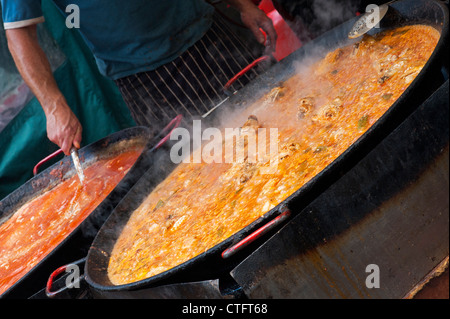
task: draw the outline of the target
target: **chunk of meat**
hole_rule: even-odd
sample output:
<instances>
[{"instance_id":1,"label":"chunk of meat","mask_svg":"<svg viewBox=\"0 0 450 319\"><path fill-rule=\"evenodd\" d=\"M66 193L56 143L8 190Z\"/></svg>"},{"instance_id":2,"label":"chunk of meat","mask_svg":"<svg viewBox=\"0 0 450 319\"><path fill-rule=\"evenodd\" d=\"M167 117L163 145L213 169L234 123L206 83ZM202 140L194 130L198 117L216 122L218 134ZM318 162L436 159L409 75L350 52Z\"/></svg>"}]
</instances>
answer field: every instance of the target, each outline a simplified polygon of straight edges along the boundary
<instances>
[{"instance_id":1,"label":"chunk of meat","mask_svg":"<svg viewBox=\"0 0 450 319\"><path fill-rule=\"evenodd\" d=\"M307 114L311 112L311 111L314 107L314 97L306 97L300 99L299 102L297 109L297 117L300 119L304 118Z\"/></svg>"},{"instance_id":2,"label":"chunk of meat","mask_svg":"<svg viewBox=\"0 0 450 319\"><path fill-rule=\"evenodd\" d=\"M319 111L311 118L314 122L326 120L328 121L335 118L335 117L339 115L341 111L343 106L343 102L341 98L340 97L336 97L336 98L321 107Z\"/></svg>"},{"instance_id":3,"label":"chunk of meat","mask_svg":"<svg viewBox=\"0 0 450 319\"><path fill-rule=\"evenodd\" d=\"M267 94L266 101L272 103L279 100L280 98L284 96L286 92L286 88L285 87L281 85L274 88Z\"/></svg>"},{"instance_id":4,"label":"chunk of meat","mask_svg":"<svg viewBox=\"0 0 450 319\"><path fill-rule=\"evenodd\" d=\"M245 132L249 132L250 130L254 130L256 133L260 126L259 122L256 116L254 115L249 115L248 119L247 120L243 125L241 129L241 134Z\"/></svg>"}]
</instances>

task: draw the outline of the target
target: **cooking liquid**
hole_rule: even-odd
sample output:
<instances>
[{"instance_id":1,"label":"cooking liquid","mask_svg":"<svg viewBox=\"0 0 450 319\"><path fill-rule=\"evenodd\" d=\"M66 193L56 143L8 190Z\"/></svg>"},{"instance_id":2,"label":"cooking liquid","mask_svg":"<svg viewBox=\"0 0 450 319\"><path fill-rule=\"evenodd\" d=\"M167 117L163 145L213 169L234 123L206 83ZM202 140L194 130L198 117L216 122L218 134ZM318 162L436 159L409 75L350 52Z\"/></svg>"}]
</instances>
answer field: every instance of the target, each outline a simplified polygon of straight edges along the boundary
<instances>
[{"instance_id":1,"label":"cooking liquid","mask_svg":"<svg viewBox=\"0 0 450 319\"><path fill-rule=\"evenodd\" d=\"M0 295L13 285L63 241L106 197L117 185L135 162L142 151L126 151L110 159L99 160L84 169L85 181L81 184L76 174L72 177L58 184L57 186L27 203L16 212L5 222L0 227Z\"/></svg>"},{"instance_id":2,"label":"cooking liquid","mask_svg":"<svg viewBox=\"0 0 450 319\"><path fill-rule=\"evenodd\" d=\"M439 39L439 33L431 27L418 25L399 28L372 36L366 36L357 43L335 50L303 72L288 79L242 112L242 116L224 127L240 127L250 114L255 115L263 128L278 128L278 153L273 156L278 162L274 168L268 161L229 163L181 163L162 183L157 186L132 215L117 241L110 257L108 271L109 279L116 285L134 282L159 274L193 258L206 251L242 229L280 203L314 177L346 150L378 120L400 96L415 78L429 58ZM234 142L223 140L224 145Z\"/></svg>"}]
</instances>

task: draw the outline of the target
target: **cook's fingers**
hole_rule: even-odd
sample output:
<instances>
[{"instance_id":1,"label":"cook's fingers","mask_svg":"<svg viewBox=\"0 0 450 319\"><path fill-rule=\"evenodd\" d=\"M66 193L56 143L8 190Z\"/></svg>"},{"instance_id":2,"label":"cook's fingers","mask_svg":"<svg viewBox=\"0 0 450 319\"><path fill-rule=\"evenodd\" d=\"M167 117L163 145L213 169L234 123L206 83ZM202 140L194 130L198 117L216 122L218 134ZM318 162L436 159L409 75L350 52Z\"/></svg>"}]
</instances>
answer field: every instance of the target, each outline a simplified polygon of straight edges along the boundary
<instances>
[{"instance_id":1,"label":"cook's fingers","mask_svg":"<svg viewBox=\"0 0 450 319\"><path fill-rule=\"evenodd\" d=\"M267 46L273 51L275 51L276 48L277 34L272 22L270 19L268 19L262 23L261 28L267 35L269 43L266 43L266 47Z\"/></svg>"},{"instance_id":2,"label":"cook's fingers","mask_svg":"<svg viewBox=\"0 0 450 319\"><path fill-rule=\"evenodd\" d=\"M60 146L65 155L70 155L70 150L73 144L73 140L70 138L65 138L62 142Z\"/></svg>"},{"instance_id":3,"label":"cook's fingers","mask_svg":"<svg viewBox=\"0 0 450 319\"><path fill-rule=\"evenodd\" d=\"M256 24L253 24L249 27L255 37L260 44L265 44L266 40L266 39L263 33L262 34L263 29L261 28L255 23Z\"/></svg>"},{"instance_id":4,"label":"cook's fingers","mask_svg":"<svg viewBox=\"0 0 450 319\"><path fill-rule=\"evenodd\" d=\"M82 132L82 128L80 124L77 128L77 130L74 137L73 144L77 149L81 148Z\"/></svg>"}]
</instances>

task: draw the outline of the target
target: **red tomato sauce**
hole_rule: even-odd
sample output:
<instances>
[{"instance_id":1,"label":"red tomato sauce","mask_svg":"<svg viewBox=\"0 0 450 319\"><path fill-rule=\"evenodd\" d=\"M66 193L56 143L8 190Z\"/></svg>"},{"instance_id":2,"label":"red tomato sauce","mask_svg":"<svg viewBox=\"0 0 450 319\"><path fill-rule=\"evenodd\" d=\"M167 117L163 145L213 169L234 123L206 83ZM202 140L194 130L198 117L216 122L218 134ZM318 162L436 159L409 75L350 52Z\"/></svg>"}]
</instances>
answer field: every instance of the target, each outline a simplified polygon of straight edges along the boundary
<instances>
[{"instance_id":1,"label":"red tomato sauce","mask_svg":"<svg viewBox=\"0 0 450 319\"><path fill-rule=\"evenodd\" d=\"M86 179L82 185L76 174L50 190L30 201L17 210L7 221L0 226L0 294L2 294L34 267L80 225L87 216L98 206L117 185L136 161L141 152L135 150L122 153L112 158L99 160L84 169Z\"/></svg>"}]
</instances>

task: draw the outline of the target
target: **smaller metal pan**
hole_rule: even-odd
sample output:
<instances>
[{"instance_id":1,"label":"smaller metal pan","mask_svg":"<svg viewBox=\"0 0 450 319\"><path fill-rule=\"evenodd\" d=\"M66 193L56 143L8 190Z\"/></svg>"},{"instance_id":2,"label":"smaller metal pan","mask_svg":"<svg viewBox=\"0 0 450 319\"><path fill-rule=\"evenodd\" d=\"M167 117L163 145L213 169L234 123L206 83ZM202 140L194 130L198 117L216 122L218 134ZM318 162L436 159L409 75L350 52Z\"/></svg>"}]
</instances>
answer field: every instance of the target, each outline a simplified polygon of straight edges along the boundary
<instances>
[{"instance_id":1,"label":"smaller metal pan","mask_svg":"<svg viewBox=\"0 0 450 319\"><path fill-rule=\"evenodd\" d=\"M84 165L120 154L127 150L133 149L140 150L141 154L129 171L116 187L94 211L46 257L15 284L0 296L4 298L28 297L34 288L41 288L49 274L54 269L55 265L86 255L90 243L94 238L96 233L111 212L121 199L138 180L149 166L149 152L154 146L155 142L149 129L145 127L133 127L112 134L79 150L79 156L83 159ZM67 156L38 174L6 197L0 203L0 225L7 220L24 204L56 186L66 179L76 174L71 157Z\"/></svg>"}]
</instances>

